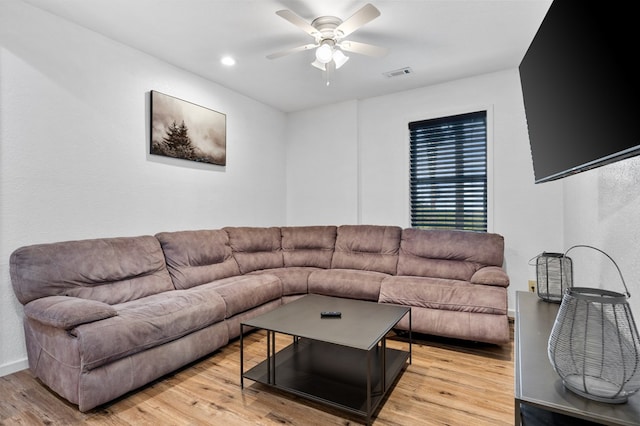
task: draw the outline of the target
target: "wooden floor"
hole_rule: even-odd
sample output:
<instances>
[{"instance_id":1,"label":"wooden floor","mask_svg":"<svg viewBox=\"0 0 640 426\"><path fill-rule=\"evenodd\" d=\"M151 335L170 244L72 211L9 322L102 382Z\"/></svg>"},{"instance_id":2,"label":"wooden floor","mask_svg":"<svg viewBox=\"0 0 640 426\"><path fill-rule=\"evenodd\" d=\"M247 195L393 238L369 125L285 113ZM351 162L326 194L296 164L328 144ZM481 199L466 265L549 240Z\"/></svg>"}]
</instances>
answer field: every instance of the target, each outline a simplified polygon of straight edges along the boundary
<instances>
[{"instance_id":1,"label":"wooden floor","mask_svg":"<svg viewBox=\"0 0 640 426\"><path fill-rule=\"evenodd\" d=\"M239 341L235 340L217 352L145 387L86 413L78 412L77 407L62 400L45 387L26 370L0 378L0 425L216 425L344 425L363 424L362 419L302 399L277 392L245 378L245 390L240 389ZM512 425L514 416L514 386L513 343L499 346L436 338L414 334L413 359L376 415L373 425L448 425L481 426ZM245 370L263 360L266 352L266 333L255 332L245 337ZM407 348L406 338L394 337L387 341L389 347ZM290 338L277 337L277 348L290 344Z\"/></svg>"}]
</instances>

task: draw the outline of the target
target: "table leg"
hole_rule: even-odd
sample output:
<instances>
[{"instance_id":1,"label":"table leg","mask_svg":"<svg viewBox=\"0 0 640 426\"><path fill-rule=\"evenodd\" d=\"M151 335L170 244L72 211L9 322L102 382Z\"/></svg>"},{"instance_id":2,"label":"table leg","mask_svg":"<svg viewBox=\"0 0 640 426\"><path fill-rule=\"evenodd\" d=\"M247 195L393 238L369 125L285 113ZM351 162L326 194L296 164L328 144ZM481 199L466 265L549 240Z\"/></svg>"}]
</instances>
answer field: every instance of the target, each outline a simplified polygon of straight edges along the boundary
<instances>
[{"instance_id":1,"label":"table leg","mask_svg":"<svg viewBox=\"0 0 640 426\"><path fill-rule=\"evenodd\" d=\"M272 383L271 378L271 332L272 331L268 330L266 331L267 335L267 355L266 353L267 359L267 381L270 385Z\"/></svg>"},{"instance_id":2,"label":"table leg","mask_svg":"<svg viewBox=\"0 0 640 426\"><path fill-rule=\"evenodd\" d=\"M409 311L409 364L412 364L412 312L410 308Z\"/></svg>"},{"instance_id":3,"label":"table leg","mask_svg":"<svg viewBox=\"0 0 640 426\"><path fill-rule=\"evenodd\" d=\"M276 365L275 361L276 357L275 338L275 332L271 331L272 336L271 341L271 355L270 359L272 364L271 368L272 376L272 384L275 385L276 383Z\"/></svg>"},{"instance_id":4,"label":"table leg","mask_svg":"<svg viewBox=\"0 0 640 426\"><path fill-rule=\"evenodd\" d=\"M241 348L240 355L240 379L241 389L245 388L244 387L244 380L243 363L244 359L243 352L244 352L243 347L243 332L244 328L243 324L240 324L240 344Z\"/></svg>"},{"instance_id":5,"label":"table leg","mask_svg":"<svg viewBox=\"0 0 640 426\"><path fill-rule=\"evenodd\" d=\"M386 336L384 336L381 342L382 349L381 358L381 372L380 370L381 378L381 393L383 394L385 393L387 389L386 382Z\"/></svg>"},{"instance_id":6,"label":"table leg","mask_svg":"<svg viewBox=\"0 0 640 426\"><path fill-rule=\"evenodd\" d=\"M371 425L371 404L372 392L371 385L372 387L371 370L371 363L372 353L373 349L367 352L367 373L366 388L367 386L366 394L367 392L366 401L366 408L367 414L366 421L367 425ZM377 344L376 347L377 349Z\"/></svg>"}]
</instances>

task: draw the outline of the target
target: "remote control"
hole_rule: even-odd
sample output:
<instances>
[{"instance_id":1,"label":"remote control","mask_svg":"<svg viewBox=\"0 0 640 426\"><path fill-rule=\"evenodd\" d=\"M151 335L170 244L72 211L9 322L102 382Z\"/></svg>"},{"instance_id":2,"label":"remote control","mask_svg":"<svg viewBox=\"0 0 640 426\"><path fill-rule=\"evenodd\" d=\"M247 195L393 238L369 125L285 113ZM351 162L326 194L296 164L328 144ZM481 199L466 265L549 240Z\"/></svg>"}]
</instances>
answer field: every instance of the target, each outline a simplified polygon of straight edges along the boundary
<instances>
[{"instance_id":1,"label":"remote control","mask_svg":"<svg viewBox=\"0 0 640 426\"><path fill-rule=\"evenodd\" d=\"M341 316L341 312L335 311L324 311L322 312L321 313L321 318L340 318Z\"/></svg>"}]
</instances>

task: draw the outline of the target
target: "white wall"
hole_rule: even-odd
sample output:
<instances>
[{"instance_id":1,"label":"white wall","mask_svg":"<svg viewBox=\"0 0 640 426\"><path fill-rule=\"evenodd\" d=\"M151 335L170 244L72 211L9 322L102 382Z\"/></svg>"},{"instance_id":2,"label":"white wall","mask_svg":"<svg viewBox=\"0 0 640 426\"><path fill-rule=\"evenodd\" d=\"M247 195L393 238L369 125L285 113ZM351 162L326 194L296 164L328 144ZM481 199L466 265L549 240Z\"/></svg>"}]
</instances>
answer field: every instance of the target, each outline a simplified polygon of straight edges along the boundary
<instances>
[{"instance_id":1,"label":"white wall","mask_svg":"<svg viewBox=\"0 0 640 426\"><path fill-rule=\"evenodd\" d=\"M10 282L8 265L11 252L22 245L74 239L151 234L161 231L243 225L267 226L285 224L285 145L286 115L248 98L19 2L1 0L0 6L0 325L0 376L27 367L22 326L22 307L14 297ZM149 90L157 90L227 114L227 167L206 165L148 155Z\"/></svg>"},{"instance_id":2,"label":"white wall","mask_svg":"<svg viewBox=\"0 0 640 426\"><path fill-rule=\"evenodd\" d=\"M563 179L564 191L564 238L566 249L576 245L589 245L604 251L617 263L631 295L628 301L639 327L640 317L640 156L621 161ZM572 258L574 273L574 285L599 288L624 293L624 286L612 262L603 255L591 249L578 248L570 251L567 255Z\"/></svg>"},{"instance_id":3,"label":"white wall","mask_svg":"<svg viewBox=\"0 0 640 426\"><path fill-rule=\"evenodd\" d=\"M357 101L350 101L325 107L289 114L287 133L287 224L293 226L297 225L350 224L358 223L358 141Z\"/></svg>"},{"instance_id":4,"label":"white wall","mask_svg":"<svg viewBox=\"0 0 640 426\"><path fill-rule=\"evenodd\" d=\"M354 192L359 205L346 204L339 207L347 217L357 215L358 223L410 226L409 212L408 163L408 122L423 119L484 109L488 110L489 188L489 231L500 233L505 237L505 267L510 277L509 298L510 309L515 308L515 291L526 291L528 279L535 279L535 270L528 265L529 260L543 251L562 251L563 204L561 183L553 182L542 185L535 185L518 69L514 69L405 92L357 101L357 114L343 114L343 107L333 110L329 107L289 115L289 128L296 131L288 136L287 181L290 186L301 176L298 171L313 167L317 182L333 191L342 190L347 186L347 192ZM332 145L330 149L330 161L321 162L321 170L316 170L317 156L296 148L300 135L311 134L317 142L330 137L312 119L317 111L325 121L339 122L341 127L349 127L348 120L357 119L357 160L352 159L354 142L343 138L340 143L345 155L338 155L340 147ZM304 197L288 189L288 223L297 223L297 213L303 210L307 203L332 205L329 197L322 199L322 194L316 191ZM355 163L358 169L357 188L353 189L352 181L332 172ZM326 222L326 208L305 211L304 222ZM301 178L297 185L301 188L307 181ZM351 215L344 209L357 209ZM321 149L315 145L314 153Z\"/></svg>"}]
</instances>

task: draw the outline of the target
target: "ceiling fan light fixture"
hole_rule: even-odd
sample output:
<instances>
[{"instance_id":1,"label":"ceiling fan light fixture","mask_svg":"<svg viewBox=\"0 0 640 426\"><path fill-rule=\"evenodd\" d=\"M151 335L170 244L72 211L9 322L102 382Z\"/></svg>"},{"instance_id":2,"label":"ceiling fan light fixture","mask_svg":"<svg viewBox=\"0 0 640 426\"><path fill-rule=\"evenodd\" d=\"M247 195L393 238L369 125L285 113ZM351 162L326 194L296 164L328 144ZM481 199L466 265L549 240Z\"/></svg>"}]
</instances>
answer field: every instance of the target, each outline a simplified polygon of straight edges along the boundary
<instances>
[{"instance_id":1,"label":"ceiling fan light fixture","mask_svg":"<svg viewBox=\"0 0 640 426\"><path fill-rule=\"evenodd\" d=\"M334 54L332 46L328 42L323 42L316 50L315 55L318 62L325 64L332 60Z\"/></svg>"},{"instance_id":2,"label":"ceiling fan light fixture","mask_svg":"<svg viewBox=\"0 0 640 426\"><path fill-rule=\"evenodd\" d=\"M311 63L311 65L323 71L326 71L326 67L325 64L320 62L317 59Z\"/></svg>"},{"instance_id":3,"label":"ceiling fan light fixture","mask_svg":"<svg viewBox=\"0 0 640 426\"><path fill-rule=\"evenodd\" d=\"M332 56L332 59L335 65L336 70L343 66L349 59L349 57L345 55L341 50L335 49ZM331 61L331 60L325 63L320 61L316 59L316 60L311 63L311 65L323 71L327 71L327 66Z\"/></svg>"},{"instance_id":4,"label":"ceiling fan light fixture","mask_svg":"<svg viewBox=\"0 0 640 426\"><path fill-rule=\"evenodd\" d=\"M278 10L276 14L298 27L314 38L315 43L300 46L280 52L267 55L267 59L275 59L293 53L315 49L315 57L312 66L323 71L325 76L326 84L329 85L332 74L350 59L343 51L375 57L385 56L387 49L365 43L349 41L343 39L367 23L380 16L380 12L374 5L366 4L345 21L335 16L321 16L316 18L310 23L295 13L289 10Z\"/></svg>"},{"instance_id":5,"label":"ceiling fan light fixture","mask_svg":"<svg viewBox=\"0 0 640 426\"><path fill-rule=\"evenodd\" d=\"M344 54L341 50L337 49L336 49L333 54L333 59L335 63L337 69L341 68L349 59L349 57L345 55Z\"/></svg>"}]
</instances>

